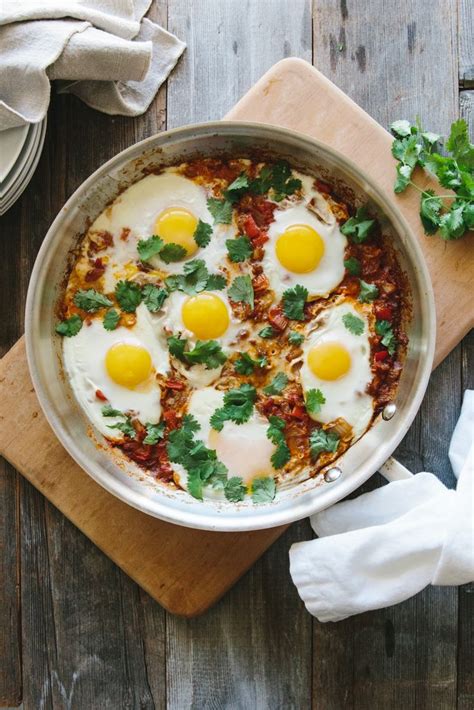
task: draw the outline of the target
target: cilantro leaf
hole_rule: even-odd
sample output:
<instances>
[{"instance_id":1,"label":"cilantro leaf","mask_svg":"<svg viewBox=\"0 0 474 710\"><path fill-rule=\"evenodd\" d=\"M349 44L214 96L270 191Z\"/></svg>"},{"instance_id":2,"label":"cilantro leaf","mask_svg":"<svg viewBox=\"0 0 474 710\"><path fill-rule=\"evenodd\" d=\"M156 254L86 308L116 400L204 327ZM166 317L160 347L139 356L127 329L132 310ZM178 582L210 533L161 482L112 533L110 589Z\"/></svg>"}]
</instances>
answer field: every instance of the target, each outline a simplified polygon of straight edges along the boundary
<instances>
[{"instance_id":1,"label":"cilantro leaf","mask_svg":"<svg viewBox=\"0 0 474 710\"><path fill-rule=\"evenodd\" d=\"M246 423L252 414L254 405L256 398L256 390L252 385L246 384L242 384L239 388L231 389L225 393L223 406L215 411L210 419L211 426L218 431L221 431L225 422L230 420L238 424Z\"/></svg>"},{"instance_id":2,"label":"cilantro leaf","mask_svg":"<svg viewBox=\"0 0 474 710\"><path fill-rule=\"evenodd\" d=\"M285 290L283 294L283 309L286 316L290 319L304 321L305 317L304 308L308 294L308 290L304 287L298 284L295 287Z\"/></svg>"},{"instance_id":3,"label":"cilantro leaf","mask_svg":"<svg viewBox=\"0 0 474 710\"><path fill-rule=\"evenodd\" d=\"M234 362L234 367L236 371L240 374L245 375L249 375L253 373L255 367L261 368L266 366L267 362L267 358L263 356L256 358L258 359L253 359L248 353L244 352L245 353L240 353L240 357Z\"/></svg>"},{"instance_id":4,"label":"cilantro leaf","mask_svg":"<svg viewBox=\"0 0 474 710\"><path fill-rule=\"evenodd\" d=\"M190 365L197 364L204 364L207 369L215 369L225 362L227 358L220 345L217 341L213 340L203 341L197 341L193 349L186 351L187 340L175 335L168 338L168 346L170 354L180 360Z\"/></svg>"},{"instance_id":5,"label":"cilantro leaf","mask_svg":"<svg viewBox=\"0 0 474 710\"><path fill-rule=\"evenodd\" d=\"M146 262L150 260L153 257L159 254L164 245L164 242L162 238L156 235L154 235L149 238L145 240L140 240L137 246L137 250L140 257L141 261Z\"/></svg>"},{"instance_id":6,"label":"cilantro leaf","mask_svg":"<svg viewBox=\"0 0 474 710\"><path fill-rule=\"evenodd\" d=\"M288 378L286 374L280 371L273 379L270 384L263 388L263 392L268 395L277 395L281 393L284 389L288 383Z\"/></svg>"},{"instance_id":7,"label":"cilantro leaf","mask_svg":"<svg viewBox=\"0 0 474 710\"><path fill-rule=\"evenodd\" d=\"M188 414L183 417L182 424L182 428L187 432L192 433L196 433L201 428L199 423L193 415Z\"/></svg>"},{"instance_id":8,"label":"cilantro leaf","mask_svg":"<svg viewBox=\"0 0 474 710\"><path fill-rule=\"evenodd\" d=\"M79 315L75 314L70 317L58 323L55 328L56 333L63 336L68 337L72 337L78 334L82 327L82 320Z\"/></svg>"},{"instance_id":9,"label":"cilantro leaf","mask_svg":"<svg viewBox=\"0 0 474 710\"><path fill-rule=\"evenodd\" d=\"M326 399L320 389L310 389L306 392L305 405L308 413L312 414L316 414L320 412L322 405L326 403Z\"/></svg>"},{"instance_id":10,"label":"cilantro leaf","mask_svg":"<svg viewBox=\"0 0 474 710\"><path fill-rule=\"evenodd\" d=\"M159 258L167 264L173 262L179 261L183 259L187 254L187 250L182 246L178 244L174 243L168 243L159 251Z\"/></svg>"},{"instance_id":11,"label":"cilantro leaf","mask_svg":"<svg viewBox=\"0 0 474 710\"><path fill-rule=\"evenodd\" d=\"M235 476L228 479L224 486L224 493L227 500L231 502L239 502L243 500L245 496L246 492L246 487L243 483L243 478Z\"/></svg>"},{"instance_id":12,"label":"cilantro leaf","mask_svg":"<svg viewBox=\"0 0 474 710\"><path fill-rule=\"evenodd\" d=\"M210 291L217 290L223 290L226 286L227 282L225 276L218 274L210 274L207 280L206 286L206 290Z\"/></svg>"},{"instance_id":13,"label":"cilantro leaf","mask_svg":"<svg viewBox=\"0 0 474 710\"><path fill-rule=\"evenodd\" d=\"M393 134L399 137L408 137L411 133L411 127L409 121L405 120L397 120L391 124L390 129Z\"/></svg>"},{"instance_id":14,"label":"cilantro leaf","mask_svg":"<svg viewBox=\"0 0 474 710\"><path fill-rule=\"evenodd\" d=\"M267 438L271 440L275 445L276 449L271 457L271 461L274 468L277 469L281 468L288 463L291 458L291 453L286 441L284 433L286 422L282 418L275 416L270 416L269 419L270 424L267 430Z\"/></svg>"},{"instance_id":15,"label":"cilantro leaf","mask_svg":"<svg viewBox=\"0 0 474 710\"><path fill-rule=\"evenodd\" d=\"M260 478L255 478L252 483L252 501L256 504L269 503L275 498L276 490L276 485L274 479L270 477L262 477Z\"/></svg>"},{"instance_id":16,"label":"cilantro leaf","mask_svg":"<svg viewBox=\"0 0 474 710\"><path fill-rule=\"evenodd\" d=\"M269 326L266 326L258 332L259 336L265 339L270 339L276 336L278 334L277 333L272 326L268 325Z\"/></svg>"},{"instance_id":17,"label":"cilantro leaf","mask_svg":"<svg viewBox=\"0 0 474 710\"><path fill-rule=\"evenodd\" d=\"M433 234L438 230L440 222L440 212L442 208L442 199L436 196L433 190L427 190L422 192L420 206L420 217L426 234Z\"/></svg>"},{"instance_id":18,"label":"cilantro leaf","mask_svg":"<svg viewBox=\"0 0 474 710\"><path fill-rule=\"evenodd\" d=\"M165 425L164 422L161 422L157 424L148 423L145 425L147 434L145 438L143 439L143 443L149 445L153 445L163 438Z\"/></svg>"},{"instance_id":19,"label":"cilantro leaf","mask_svg":"<svg viewBox=\"0 0 474 710\"><path fill-rule=\"evenodd\" d=\"M234 203L239 200L243 193L248 189L249 185L249 178L243 171L228 187L224 192L224 198L232 203Z\"/></svg>"},{"instance_id":20,"label":"cilantro leaf","mask_svg":"<svg viewBox=\"0 0 474 710\"><path fill-rule=\"evenodd\" d=\"M236 277L228 290L228 294L230 299L235 302L243 302L249 304L253 311L254 305L254 292L251 277L248 275Z\"/></svg>"},{"instance_id":21,"label":"cilantro leaf","mask_svg":"<svg viewBox=\"0 0 474 710\"><path fill-rule=\"evenodd\" d=\"M244 261L252 256L253 250L250 239L246 235L232 239L225 240L230 260L237 263Z\"/></svg>"},{"instance_id":22,"label":"cilantro leaf","mask_svg":"<svg viewBox=\"0 0 474 710\"><path fill-rule=\"evenodd\" d=\"M108 428L113 429L117 429L123 433L124 435L134 439L136 435L136 433L131 421L130 417L126 417L125 421L118 422L112 425L108 425Z\"/></svg>"},{"instance_id":23,"label":"cilantro leaf","mask_svg":"<svg viewBox=\"0 0 474 710\"><path fill-rule=\"evenodd\" d=\"M168 295L168 291L166 289L158 287L152 284L146 284L142 290L143 301L150 312L154 313L160 310L164 302Z\"/></svg>"},{"instance_id":24,"label":"cilantro leaf","mask_svg":"<svg viewBox=\"0 0 474 710\"><path fill-rule=\"evenodd\" d=\"M79 308L89 313L93 313L105 307L108 307L113 305L111 300L94 289L85 290L81 289L76 292L73 299L74 304Z\"/></svg>"},{"instance_id":25,"label":"cilantro leaf","mask_svg":"<svg viewBox=\"0 0 474 710\"><path fill-rule=\"evenodd\" d=\"M365 328L364 321L360 318L351 313L347 313L342 316L342 321L347 330L355 335L360 335L364 332Z\"/></svg>"},{"instance_id":26,"label":"cilantro leaf","mask_svg":"<svg viewBox=\"0 0 474 710\"><path fill-rule=\"evenodd\" d=\"M110 404L105 404L107 405L102 406L101 411L102 416L107 417L125 417L126 415L122 412L119 410L113 408Z\"/></svg>"},{"instance_id":27,"label":"cilantro leaf","mask_svg":"<svg viewBox=\"0 0 474 710\"><path fill-rule=\"evenodd\" d=\"M210 224L206 223L199 219L198 224L194 233L194 239L196 243L199 247L206 247L210 242L212 235L212 227Z\"/></svg>"},{"instance_id":28,"label":"cilantro leaf","mask_svg":"<svg viewBox=\"0 0 474 710\"><path fill-rule=\"evenodd\" d=\"M121 308L124 312L131 313L135 312L142 299L142 293L139 285L131 281L121 280L116 284L115 293L116 298Z\"/></svg>"},{"instance_id":29,"label":"cilantro leaf","mask_svg":"<svg viewBox=\"0 0 474 710\"><path fill-rule=\"evenodd\" d=\"M120 315L118 311L114 309L109 309L105 314L103 322L103 326L106 330L111 331L116 329L120 320Z\"/></svg>"},{"instance_id":30,"label":"cilantro leaf","mask_svg":"<svg viewBox=\"0 0 474 710\"><path fill-rule=\"evenodd\" d=\"M395 353L397 345L397 341L393 331L391 323L385 320L379 320L381 321L376 321L375 328L376 333L382 337L381 342L387 349L390 355L392 355Z\"/></svg>"},{"instance_id":31,"label":"cilantro leaf","mask_svg":"<svg viewBox=\"0 0 474 710\"><path fill-rule=\"evenodd\" d=\"M358 276L361 270L361 266L359 261L356 257L351 257L344 261L344 265L349 274L353 276Z\"/></svg>"},{"instance_id":32,"label":"cilantro leaf","mask_svg":"<svg viewBox=\"0 0 474 710\"><path fill-rule=\"evenodd\" d=\"M467 124L464 119L460 119L452 124L450 135L446 144L446 148L451 152L458 163L460 165L470 169L474 168L474 145L470 143Z\"/></svg>"},{"instance_id":33,"label":"cilantro leaf","mask_svg":"<svg viewBox=\"0 0 474 710\"><path fill-rule=\"evenodd\" d=\"M249 185L249 190L254 194L264 194L272 189L275 201L280 201L285 197L294 194L302 185L301 180L292 177L291 169L287 161L281 160L271 166L265 165L261 170L257 178L252 181Z\"/></svg>"},{"instance_id":34,"label":"cilantro leaf","mask_svg":"<svg viewBox=\"0 0 474 710\"><path fill-rule=\"evenodd\" d=\"M233 212L232 203L227 200L223 200L211 197L207 201L207 205L210 212L214 219L214 223L229 224L232 222L232 216Z\"/></svg>"},{"instance_id":35,"label":"cilantro leaf","mask_svg":"<svg viewBox=\"0 0 474 710\"><path fill-rule=\"evenodd\" d=\"M346 236L350 236L353 243L359 244L365 241L368 237L372 229L375 224L375 220L369 218L368 214L365 207L361 207L356 210L356 215L347 220L342 226L340 231Z\"/></svg>"},{"instance_id":36,"label":"cilantro leaf","mask_svg":"<svg viewBox=\"0 0 474 710\"><path fill-rule=\"evenodd\" d=\"M290 344L295 345L300 345L304 340L304 336L303 334L293 330L289 332L288 336L288 340Z\"/></svg>"},{"instance_id":37,"label":"cilantro leaf","mask_svg":"<svg viewBox=\"0 0 474 710\"><path fill-rule=\"evenodd\" d=\"M359 301L364 303L372 301L378 296L379 292L377 287L375 284L367 283L361 279L359 280L360 286Z\"/></svg>"},{"instance_id":38,"label":"cilantro leaf","mask_svg":"<svg viewBox=\"0 0 474 710\"><path fill-rule=\"evenodd\" d=\"M340 438L337 434L330 432L326 432L322 429L314 429L309 438L311 456L314 461L323 452L329 452L333 453L336 452L339 445Z\"/></svg>"},{"instance_id":39,"label":"cilantro leaf","mask_svg":"<svg viewBox=\"0 0 474 710\"><path fill-rule=\"evenodd\" d=\"M463 218L464 204L457 204L452 206L446 213L441 216L439 224L440 224L440 232L443 239L448 240L458 239L463 235L466 230Z\"/></svg>"},{"instance_id":40,"label":"cilantro leaf","mask_svg":"<svg viewBox=\"0 0 474 710\"><path fill-rule=\"evenodd\" d=\"M199 258L185 263L183 269L183 274L170 276L166 279L165 284L168 291L180 290L190 295L194 295L206 289L209 276L205 262Z\"/></svg>"}]
</instances>

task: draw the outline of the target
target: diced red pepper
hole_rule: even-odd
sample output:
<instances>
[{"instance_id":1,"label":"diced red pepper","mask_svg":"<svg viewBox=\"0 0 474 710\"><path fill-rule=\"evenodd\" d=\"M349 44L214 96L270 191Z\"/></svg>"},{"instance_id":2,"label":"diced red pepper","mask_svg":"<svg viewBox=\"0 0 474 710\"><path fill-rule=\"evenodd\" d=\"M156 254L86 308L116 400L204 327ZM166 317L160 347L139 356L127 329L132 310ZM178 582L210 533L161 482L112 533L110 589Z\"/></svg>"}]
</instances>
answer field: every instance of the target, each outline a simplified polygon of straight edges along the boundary
<instances>
[{"instance_id":1,"label":"diced red pepper","mask_svg":"<svg viewBox=\"0 0 474 710\"><path fill-rule=\"evenodd\" d=\"M285 330L288 325L288 320L280 307L276 306L269 309L268 318L268 322L276 329L282 332Z\"/></svg>"},{"instance_id":2,"label":"diced red pepper","mask_svg":"<svg viewBox=\"0 0 474 710\"><path fill-rule=\"evenodd\" d=\"M177 427L178 423L178 417L175 411L173 410L168 410L163 413L163 418L169 427L169 428L173 429Z\"/></svg>"},{"instance_id":3,"label":"diced red pepper","mask_svg":"<svg viewBox=\"0 0 474 710\"><path fill-rule=\"evenodd\" d=\"M388 356L389 354L387 350L382 350L375 353L374 358L375 361L378 362L384 361Z\"/></svg>"},{"instance_id":4,"label":"diced red pepper","mask_svg":"<svg viewBox=\"0 0 474 710\"><path fill-rule=\"evenodd\" d=\"M98 399L105 402L106 400L107 402L107 398L104 394L100 389L97 389L95 394L96 394L97 399Z\"/></svg>"},{"instance_id":5,"label":"diced red pepper","mask_svg":"<svg viewBox=\"0 0 474 710\"><path fill-rule=\"evenodd\" d=\"M267 290L269 286L269 282L267 277L262 273L253 278L253 288L256 293L261 293Z\"/></svg>"},{"instance_id":6,"label":"diced red pepper","mask_svg":"<svg viewBox=\"0 0 474 710\"><path fill-rule=\"evenodd\" d=\"M260 247L264 245L269 239L269 237L267 233L263 231L261 231L259 235L251 240L254 247Z\"/></svg>"},{"instance_id":7,"label":"diced red pepper","mask_svg":"<svg viewBox=\"0 0 474 710\"><path fill-rule=\"evenodd\" d=\"M393 317L393 311L391 307L389 306L383 305L379 305L381 306L376 306L376 315L379 320L382 320L391 321Z\"/></svg>"},{"instance_id":8,"label":"diced red pepper","mask_svg":"<svg viewBox=\"0 0 474 710\"><path fill-rule=\"evenodd\" d=\"M300 420L305 418L306 416L306 411L304 407L300 405L296 405L291 409L290 414L290 416L296 419Z\"/></svg>"},{"instance_id":9,"label":"diced red pepper","mask_svg":"<svg viewBox=\"0 0 474 710\"><path fill-rule=\"evenodd\" d=\"M244 220L243 225L246 234L250 239L254 239L260 236L260 230L257 225L252 215L247 214Z\"/></svg>"},{"instance_id":10,"label":"diced red pepper","mask_svg":"<svg viewBox=\"0 0 474 710\"><path fill-rule=\"evenodd\" d=\"M165 383L166 387L170 389L178 391L182 391L186 385L182 382L177 380L168 379Z\"/></svg>"}]
</instances>

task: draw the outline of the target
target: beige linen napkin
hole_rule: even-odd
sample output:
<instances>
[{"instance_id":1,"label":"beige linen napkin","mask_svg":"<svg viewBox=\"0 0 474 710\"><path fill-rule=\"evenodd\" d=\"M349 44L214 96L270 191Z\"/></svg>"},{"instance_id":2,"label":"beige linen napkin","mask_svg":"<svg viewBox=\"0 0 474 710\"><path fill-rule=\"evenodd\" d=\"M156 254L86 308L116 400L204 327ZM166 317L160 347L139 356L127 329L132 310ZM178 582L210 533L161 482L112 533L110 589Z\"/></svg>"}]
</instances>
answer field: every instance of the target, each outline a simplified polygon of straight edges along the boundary
<instances>
[{"instance_id":1,"label":"beige linen napkin","mask_svg":"<svg viewBox=\"0 0 474 710\"><path fill-rule=\"evenodd\" d=\"M138 115L147 109L159 88L171 71L185 48L185 44L173 35L144 17L152 0L41 0L3 0L0 9L0 130L28 123L36 123L44 118L50 101L50 79L62 79L58 90L75 94L92 107L109 114Z\"/></svg>"}]
</instances>

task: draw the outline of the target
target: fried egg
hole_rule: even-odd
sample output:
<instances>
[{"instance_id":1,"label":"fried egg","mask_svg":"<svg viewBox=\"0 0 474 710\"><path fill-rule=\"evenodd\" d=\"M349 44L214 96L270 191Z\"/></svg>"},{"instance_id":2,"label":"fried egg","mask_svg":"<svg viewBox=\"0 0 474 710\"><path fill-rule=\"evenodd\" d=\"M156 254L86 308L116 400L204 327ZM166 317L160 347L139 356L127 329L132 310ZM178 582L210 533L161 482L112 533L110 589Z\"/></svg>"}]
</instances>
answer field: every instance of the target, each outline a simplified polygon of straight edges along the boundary
<instances>
[{"instance_id":1,"label":"fried egg","mask_svg":"<svg viewBox=\"0 0 474 710\"><path fill-rule=\"evenodd\" d=\"M84 411L99 431L109 438L122 439L121 431L108 427L121 419L102 416L102 407L106 404L125 413L133 413L142 424L159 422L161 416L160 389L155 377L156 373L165 374L169 367L169 354L156 336L153 317L142 303L136 310L137 319L133 328L119 327L112 331L104 330L102 319L94 319L84 326L74 338L64 338L63 343L64 366L75 395ZM98 390L105 399L97 397Z\"/></svg>"},{"instance_id":2,"label":"fried egg","mask_svg":"<svg viewBox=\"0 0 474 710\"><path fill-rule=\"evenodd\" d=\"M167 264L156 255L147 262L156 269L169 274L180 273L186 260L199 257L204 260L210 272L214 272L220 263L224 262L226 253L225 240L235 232L232 225L214 225L210 243L200 248L193 237L199 220L213 226L213 219L207 207L207 194L204 187L168 168L159 175L150 175L135 183L126 190L95 220L88 233L93 241L94 235L106 231L112 235L114 243L103 253L106 257L106 270L104 276L105 291L112 291L117 280L130 277L134 264L139 258L137 250L138 242L154 235L160 236L166 244L177 244L183 247L186 253L181 260Z\"/></svg>"},{"instance_id":3,"label":"fried egg","mask_svg":"<svg viewBox=\"0 0 474 710\"><path fill-rule=\"evenodd\" d=\"M275 450L275 446L267 437L268 421L255 410L248 421L240 425L230 421L225 422L220 433L211 427L210 418L215 411L223 405L224 393L211 387L208 387L194 391L188 403L187 413L192 415L201 427L194 437L204 442L207 447L215 450L218 458L228 469L228 478L235 476L241 477L244 484L249 488L254 478L259 477L273 476L275 471L271 463L271 457ZM173 464L173 468L177 471L180 485L186 487L187 474L184 468L179 464ZM222 491L217 490L208 485L204 490L204 497L224 498Z\"/></svg>"},{"instance_id":4,"label":"fried egg","mask_svg":"<svg viewBox=\"0 0 474 710\"><path fill-rule=\"evenodd\" d=\"M365 391L372 378L370 359L370 310L361 306L356 307L349 301L345 301L322 312L315 321L313 330L308 334L303 347L303 362L300 372L301 383L306 398L310 389L319 389L326 400L319 412L309 414L314 420L327 425L342 417L352 428L354 441L365 432L371 421L373 413L373 398ZM360 334L356 334L348 329L346 316L359 319L359 327L364 329Z\"/></svg>"},{"instance_id":5,"label":"fried egg","mask_svg":"<svg viewBox=\"0 0 474 710\"><path fill-rule=\"evenodd\" d=\"M265 254L263 260L264 271L276 296L280 299L285 290L299 284L307 288L310 297L325 296L338 286L344 276L344 252L347 241L341 232L335 219L330 223L323 222L306 204L301 203L290 207L285 206L274 212L274 220L268 230L269 241L265 246Z\"/></svg>"}]
</instances>

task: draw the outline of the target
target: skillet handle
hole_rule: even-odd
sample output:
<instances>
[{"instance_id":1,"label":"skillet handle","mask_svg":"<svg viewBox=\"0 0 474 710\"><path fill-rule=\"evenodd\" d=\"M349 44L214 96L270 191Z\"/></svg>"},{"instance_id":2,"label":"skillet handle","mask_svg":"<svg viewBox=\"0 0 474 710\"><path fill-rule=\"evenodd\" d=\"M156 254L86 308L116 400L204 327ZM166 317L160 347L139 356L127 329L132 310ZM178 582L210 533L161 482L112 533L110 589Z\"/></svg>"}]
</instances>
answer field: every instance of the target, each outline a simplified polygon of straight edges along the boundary
<instances>
[{"instance_id":1,"label":"skillet handle","mask_svg":"<svg viewBox=\"0 0 474 710\"><path fill-rule=\"evenodd\" d=\"M388 482L397 481L411 478L415 474L413 474L404 466L391 456L380 468L379 471L384 477Z\"/></svg>"}]
</instances>

